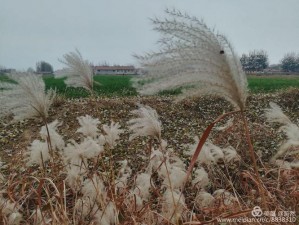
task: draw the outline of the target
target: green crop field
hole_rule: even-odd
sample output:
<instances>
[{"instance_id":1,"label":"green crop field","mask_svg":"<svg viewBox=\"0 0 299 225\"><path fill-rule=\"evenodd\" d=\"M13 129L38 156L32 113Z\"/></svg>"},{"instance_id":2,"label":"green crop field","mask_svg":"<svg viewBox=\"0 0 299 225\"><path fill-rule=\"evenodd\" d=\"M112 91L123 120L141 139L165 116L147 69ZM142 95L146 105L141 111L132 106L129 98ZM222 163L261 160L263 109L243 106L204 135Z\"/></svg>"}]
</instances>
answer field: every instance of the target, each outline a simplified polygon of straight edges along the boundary
<instances>
[{"instance_id":1,"label":"green crop field","mask_svg":"<svg viewBox=\"0 0 299 225\"><path fill-rule=\"evenodd\" d=\"M131 96L137 94L136 89L132 87L131 82L131 76L114 76L104 75L102 76L94 76L94 80L100 83L100 85L95 84L94 88L95 92L99 95L110 96ZM56 89L58 93L65 95L67 97L77 98L78 97L85 97L89 94L84 88L79 88L67 87L64 82L65 78L61 78L57 79L52 76L44 77L45 84L47 89L51 88Z\"/></svg>"},{"instance_id":2,"label":"green crop field","mask_svg":"<svg viewBox=\"0 0 299 225\"><path fill-rule=\"evenodd\" d=\"M94 88L96 93L101 96L132 96L137 95L136 89L132 87L132 81L131 83L132 76L120 76L103 75L99 76L95 76L94 79L102 85L95 85ZM299 76L291 76L285 75L283 76L248 76L248 80L249 86L250 91L254 93L264 93L271 92L291 87L295 87L299 88ZM57 78L57 79L52 76L45 76L44 79L47 89L51 88L56 89L58 93L70 98L86 97L90 94L83 88L79 88L67 87L64 81L67 78ZM164 95L175 95L181 92L180 88L175 90L165 91L160 92L159 94ZM0 82L11 81L5 76L0 74Z\"/></svg>"},{"instance_id":3,"label":"green crop field","mask_svg":"<svg viewBox=\"0 0 299 225\"><path fill-rule=\"evenodd\" d=\"M286 89L290 87L294 87L299 88L299 76L282 75L280 76L248 76L249 90L255 93L260 92L271 92L283 89Z\"/></svg>"}]
</instances>

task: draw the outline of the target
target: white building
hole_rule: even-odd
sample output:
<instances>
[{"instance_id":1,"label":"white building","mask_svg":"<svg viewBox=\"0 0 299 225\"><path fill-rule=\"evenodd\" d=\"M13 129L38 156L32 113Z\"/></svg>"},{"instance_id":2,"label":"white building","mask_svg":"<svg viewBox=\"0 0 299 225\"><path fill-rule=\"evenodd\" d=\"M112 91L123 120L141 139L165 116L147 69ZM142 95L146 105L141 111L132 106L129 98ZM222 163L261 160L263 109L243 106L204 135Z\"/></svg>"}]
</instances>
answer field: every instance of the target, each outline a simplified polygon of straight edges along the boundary
<instances>
[{"instance_id":1,"label":"white building","mask_svg":"<svg viewBox=\"0 0 299 225\"><path fill-rule=\"evenodd\" d=\"M94 69L94 73L97 75L129 75L133 75L137 74L137 71L134 66L95 66Z\"/></svg>"}]
</instances>

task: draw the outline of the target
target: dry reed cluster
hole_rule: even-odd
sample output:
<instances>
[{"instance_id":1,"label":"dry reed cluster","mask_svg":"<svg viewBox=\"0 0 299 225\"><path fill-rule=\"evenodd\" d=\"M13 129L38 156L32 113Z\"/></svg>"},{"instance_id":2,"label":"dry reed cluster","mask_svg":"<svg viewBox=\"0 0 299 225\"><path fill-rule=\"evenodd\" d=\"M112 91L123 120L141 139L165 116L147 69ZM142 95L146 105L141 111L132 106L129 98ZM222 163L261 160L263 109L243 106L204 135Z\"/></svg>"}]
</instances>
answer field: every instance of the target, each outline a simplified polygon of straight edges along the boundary
<instances>
[{"instance_id":1,"label":"dry reed cluster","mask_svg":"<svg viewBox=\"0 0 299 225\"><path fill-rule=\"evenodd\" d=\"M237 110L223 114L207 127L200 138L195 136L195 143L187 145L185 152L179 152L169 147L163 136L162 124L157 113L153 108L139 104L137 109L132 111L133 118L127 122L127 127L121 127L119 121L102 124L100 119L87 115L79 115L77 132L80 136L80 140L67 140L59 131L59 127L66 126L59 118L50 123L47 122L48 110L54 98L54 91L46 92L41 78L30 74L16 76L17 84L7 84L1 94L0 101L5 107L0 109L1 117L12 111L16 120L37 115L43 118L44 124L40 131L40 138L33 140L22 156L18 169L22 175L1 173L1 195L0 199L1 219L4 224L97 224L102 225L125 224L199 224L216 222L219 217L231 217L248 215L254 206L259 205L266 210L288 209L293 210L294 204L279 204L279 196L272 193L292 190L299 187L294 184L294 177L298 176L298 159L297 161L299 141L298 133L299 129L282 111L276 104L270 103L271 108L266 110L266 116L270 122L280 123L287 138L273 158L273 171L266 171L263 163L257 158L252 145L246 117L247 80L241 68L239 60L225 37L214 33L201 21L177 11L167 11L170 18L163 20L153 19L155 27L163 36L161 40L162 50L139 58L148 74L142 80L141 93L148 94L164 89L179 87L185 87L184 97L206 94L213 94L226 98ZM88 62L82 59L80 52L65 55L65 63L69 68L67 81L69 85L82 86L92 92L93 86L92 72ZM232 117L225 126L217 128L221 132L225 132L235 125L231 120L237 120L249 151L228 145L222 146L215 145L209 135L214 126L226 117ZM146 149L136 149L136 156L143 158L141 168L133 168L129 159L117 157L118 144L128 130L130 134L129 141L144 141L148 143ZM243 180L236 185L233 181L234 165L243 163L243 170L236 175ZM277 185L267 181L266 176L278 174ZM246 165L242 160L241 155L249 155L253 165ZM289 180L284 187L279 176Z\"/></svg>"}]
</instances>

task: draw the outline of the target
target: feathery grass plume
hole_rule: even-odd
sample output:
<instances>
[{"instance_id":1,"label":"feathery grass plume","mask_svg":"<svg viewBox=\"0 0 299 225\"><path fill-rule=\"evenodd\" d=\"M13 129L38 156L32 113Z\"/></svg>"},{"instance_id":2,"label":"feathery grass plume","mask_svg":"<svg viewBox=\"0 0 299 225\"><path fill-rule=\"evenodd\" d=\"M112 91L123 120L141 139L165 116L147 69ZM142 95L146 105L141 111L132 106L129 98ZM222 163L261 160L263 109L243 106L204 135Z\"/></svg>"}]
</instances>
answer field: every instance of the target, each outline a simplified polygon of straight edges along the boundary
<instances>
[{"instance_id":1,"label":"feathery grass plume","mask_svg":"<svg viewBox=\"0 0 299 225\"><path fill-rule=\"evenodd\" d=\"M270 107L271 108L265 109L265 115L267 119L268 122L275 123L279 123L285 125L290 124L292 123L288 117L284 114L282 110L276 103L272 102L269 103Z\"/></svg>"},{"instance_id":2,"label":"feathery grass plume","mask_svg":"<svg viewBox=\"0 0 299 225\"><path fill-rule=\"evenodd\" d=\"M164 159L163 153L159 150L152 149L151 152L150 159L147 170L147 172L148 170L151 174L152 170L157 170L162 163Z\"/></svg>"},{"instance_id":3,"label":"feathery grass plume","mask_svg":"<svg viewBox=\"0 0 299 225\"><path fill-rule=\"evenodd\" d=\"M179 87L184 87L184 92L183 97L200 95L205 94L211 94L223 97L233 104L237 109L244 110L247 96L247 79L245 74L242 69L239 58L234 52L232 47L224 35L217 34L212 30L208 28L204 22L188 15L175 10L166 10L167 17L164 19L153 19L154 30L158 31L162 37L160 41L161 49L159 52L149 53L144 56L136 56L147 74L143 77L135 82L137 88L141 94L153 94L163 90L173 89Z\"/></svg>"},{"instance_id":4,"label":"feathery grass plume","mask_svg":"<svg viewBox=\"0 0 299 225\"><path fill-rule=\"evenodd\" d=\"M286 135L287 136L287 140L280 146L278 151L271 159L272 163L273 162L278 158L283 155L289 150L293 150L288 153L291 154L295 154L299 152L298 148L299 146L299 127L295 124L285 115L281 109L276 103L270 102L270 108L265 110L265 115L267 119L268 122L277 123L283 124L282 125L279 130L283 131Z\"/></svg>"},{"instance_id":5,"label":"feathery grass plume","mask_svg":"<svg viewBox=\"0 0 299 225\"><path fill-rule=\"evenodd\" d=\"M89 198L90 198L91 202L96 202L101 205L104 206L104 201L105 203L107 193L106 192L104 184L100 177L96 175L92 175L94 176L90 179L86 179L83 184L82 190L81 191L84 197Z\"/></svg>"},{"instance_id":6,"label":"feathery grass plume","mask_svg":"<svg viewBox=\"0 0 299 225\"><path fill-rule=\"evenodd\" d=\"M110 125L111 126L105 125L103 125L103 129L106 134L104 137L110 148L114 148L116 145L116 141L121 137L119 136L122 132L123 134L123 131L120 127L119 123L115 123L112 121Z\"/></svg>"},{"instance_id":7,"label":"feathery grass plume","mask_svg":"<svg viewBox=\"0 0 299 225\"><path fill-rule=\"evenodd\" d=\"M184 195L178 190L172 190L169 188L167 188L163 195L162 210L162 214L165 218L170 219L171 222L176 224L177 221L181 219L183 213L185 208L186 208L185 199Z\"/></svg>"},{"instance_id":8,"label":"feathery grass plume","mask_svg":"<svg viewBox=\"0 0 299 225\"><path fill-rule=\"evenodd\" d=\"M140 136L151 136L155 138L160 141L161 141L161 126L162 126L157 113L154 109L149 106L146 106L139 104L138 105L139 108L137 110L133 110L132 113L137 117L128 121L129 129L129 130L133 132L131 136L130 135L130 140L132 140L137 137Z\"/></svg>"},{"instance_id":9,"label":"feathery grass plume","mask_svg":"<svg viewBox=\"0 0 299 225\"><path fill-rule=\"evenodd\" d=\"M84 166L85 165L70 165L66 167L66 181L69 186L75 193L79 191L80 190L83 183L83 177L85 174L86 176L87 170Z\"/></svg>"},{"instance_id":10,"label":"feathery grass plume","mask_svg":"<svg viewBox=\"0 0 299 225\"><path fill-rule=\"evenodd\" d=\"M104 151L103 146L101 146L94 140L90 138L86 138L79 144L74 141L70 143L64 148L65 162L70 162L71 164L80 166L83 162L86 166L87 164L87 159L91 159L98 156L100 154Z\"/></svg>"},{"instance_id":11,"label":"feathery grass plume","mask_svg":"<svg viewBox=\"0 0 299 225\"><path fill-rule=\"evenodd\" d=\"M194 179L192 179L192 185L196 187L198 189L202 189L207 186L210 182L209 178L207 173L203 167L201 167L197 168L194 172Z\"/></svg>"},{"instance_id":12,"label":"feathery grass plume","mask_svg":"<svg viewBox=\"0 0 299 225\"><path fill-rule=\"evenodd\" d=\"M91 198L87 198L89 197L78 198L75 204L75 211L79 216L79 218L83 218L87 216L93 217L92 216L94 215L100 210L95 202L90 199Z\"/></svg>"},{"instance_id":13,"label":"feathery grass plume","mask_svg":"<svg viewBox=\"0 0 299 225\"><path fill-rule=\"evenodd\" d=\"M54 75L58 77L62 77L66 76L67 78L65 82L68 86L77 87L82 87L92 93L93 91L94 80L93 77L93 72L92 68L90 64L87 60L84 60L80 52L76 49L76 51L63 55L64 59L60 60L59 61L66 65L68 68Z\"/></svg>"},{"instance_id":14,"label":"feathery grass plume","mask_svg":"<svg viewBox=\"0 0 299 225\"><path fill-rule=\"evenodd\" d=\"M114 202L109 201L108 203L103 210L99 210L96 214L95 217L95 221L97 225L106 225L119 224L118 217L118 212L116 206Z\"/></svg>"},{"instance_id":15,"label":"feathery grass plume","mask_svg":"<svg viewBox=\"0 0 299 225\"><path fill-rule=\"evenodd\" d=\"M61 135L57 132L57 128L62 125L62 122L60 122L57 120L56 120L47 125L47 127L45 126L42 127L40 133L42 139L46 141L48 140L48 136L49 136L51 143L52 146L55 150L55 148L61 150L65 147L65 143Z\"/></svg>"},{"instance_id":16,"label":"feathery grass plume","mask_svg":"<svg viewBox=\"0 0 299 225\"><path fill-rule=\"evenodd\" d=\"M151 180L151 174L145 173L139 173L136 178L136 188L134 190L134 194L137 194L135 195L140 196L141 199L147 201L149 199L150 195Z\"/></svg>"},{"instance_id":17,"label":"feathery grass plume","mask_svg":"<svg viewBox=\"0 0 299 225\"><path fill-rule=\"evenodd\" d=\"M80 129L79 127L76 132L81 133L86 136L88 137L96 138L98 134L98 129L97 127L100 123L99 119L92 118L90 115L87 115L83 116L77 117L77 119L80 125Z\"/></svg>"},{"instance_id":18,"label":"feathery grass plume","mask_svg":"<svg viewBox=\"0 0 299 225\"><path fill-rule=\"evenodd\" d=\"M209 193L205 191L199 191L196 196L194 202L196 206L200 209L211 206L215 202L215 198Z\"/></svg>"},{"instance_id":19,"label":"feathery grass plume","mask_svg":"<svg viewBox=\"0 0 299 225\"><path fill-rule=\"evenodd\" d=\"M284 169L291 170L289 169L295 168L299 168L299 160L293 162L289 162L282 160L275 160L275 164L280 167Z\"/></svg>"},{"instance_id":20,"label":"feathery grass plume","mask_svg":"<svg viewBox=\"0 0 299 225\"><path fill-rule=\"evenodd\" d=\"M170 166L167 165L168 173L169 173L167 177L164 178L163 184L170 188L179 189L180 187L181 189L184 184L184 183L186 176L186 171L180 167L174 166L171 164L169 164Z\"/></svg>"},{"instance_id":21,"label":"feathery grass plume","mask_svg":"<svg viewBox=\"0 0 299 225\"><path fill-rule=\"evenodd\" d=\"M231 146L229 146L227 147L222 149L222 150L224 154L224 162L229 163L236 161L239 161L240 160L240 156L237 152L236 149Z\"/></svg>"},{"instance_id":22,"label":"feathery grass plume","mask_svg":"<svg viewBox=\"0 0 299 225\"><path fill-rule=\"evenodd\" d=\"M45 84L41 76L30 73L16 73L9 75L10 79L17 83L12 83L0 82L0 92L1 92L0 99L0 117L4 116L11 113L14 115L14 120L20 120L37 116L41 116L44 120L48 115L48 111L54 99L56 94L54 90L45 91ZM1 91L1 87L3 90Z\"/></svg>"},{"instance_id":23,"label":"feathery grass plume","mask_svg":"<svg viewBox=\"0 0 299 225\"><path fill-rule=\"evenodd\" d=\"M116 180L115 185L118 189L125 188L127 185L128 179L131 175L132 174L132 170L128 165L128 161L126 160L122 160L124 161L119 161L119 162L121 165L120 169L118 173L118 176Z\"/></svg>"},{"instance_id":24,"label":"feathery grass plume","mask_svg":"<svg viewBox=\"0 0 299 225\"><path fill-rule=\"evenodd\" d=\"M1 193L0 199L0 203L1 219L2 219L1 222L7 221L6 222L5 224L10 225L16 225L20 224L23 218L21 214L19 212L19 206L15 203L11 201L4 198Z\"/></svg>"},{"instance_id":25,"label":"feathery grass plume","mask_svg":"<svg viewBox=\"0 0 299 225\"><path fill-rule=\"evenodd\" d=\"M37 164L41 166L50 159L50 155L48 145L46 142L43 142L38 140L34 140L31 144L30 148L29 146L28 148L29 152L27 153L28 157L28 162L25 164L28 166L35 164Z\"/></svg>"},{"instance_id":26,"label":"feathery grass plume","mask_svg":"<svg viewBox=\"0 0 299 225\"><path fill-rule=\"evenodd\" d=\"M212 164L216 164L219 160L224 159L224 154L221 148L208 141L208 142L205 143L201 151L197 160L199 164L205 164L209 165ZM197 136L193 139L195 140L195 144L186 145L188 146L188 148L186 154L190 155L194 155L194 153L197 147L199 141Z\"/></svg>"}]
</instances>

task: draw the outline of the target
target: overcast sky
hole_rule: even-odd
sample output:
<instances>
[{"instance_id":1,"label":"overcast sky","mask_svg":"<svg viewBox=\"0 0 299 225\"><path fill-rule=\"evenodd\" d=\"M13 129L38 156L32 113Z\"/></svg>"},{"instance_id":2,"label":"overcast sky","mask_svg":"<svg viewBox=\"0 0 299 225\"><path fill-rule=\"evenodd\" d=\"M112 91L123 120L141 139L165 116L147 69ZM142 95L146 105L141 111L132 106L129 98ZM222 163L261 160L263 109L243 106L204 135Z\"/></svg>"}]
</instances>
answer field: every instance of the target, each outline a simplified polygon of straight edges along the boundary
<instances>
[{"instance_id":1,"label":"overcast sky","mask_svg":"<svg viewBox=\"0 0 299 225\"><path fill-rule=\"evenodd\" d=\"M78 48L84 57L95 64L105 62L112 64L137 64L132 55L134 53L140 54L157 48L158 34L153 30L149 18L163 17L165 8L175 8L194 16L204 19L207 25L226 35L239 55L255 49L262 49L268 52L270 63L278 63L286 52L299 52L299 0L294 0L1 0L0 27L0 66L22 70L26 70L30 67L35 68L36 62L42 60L50 62L56 70L64 66L57 60L67 53Z\"/></svg>"}]
</instances>

